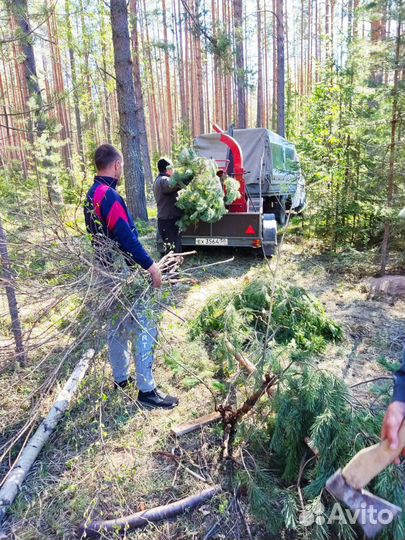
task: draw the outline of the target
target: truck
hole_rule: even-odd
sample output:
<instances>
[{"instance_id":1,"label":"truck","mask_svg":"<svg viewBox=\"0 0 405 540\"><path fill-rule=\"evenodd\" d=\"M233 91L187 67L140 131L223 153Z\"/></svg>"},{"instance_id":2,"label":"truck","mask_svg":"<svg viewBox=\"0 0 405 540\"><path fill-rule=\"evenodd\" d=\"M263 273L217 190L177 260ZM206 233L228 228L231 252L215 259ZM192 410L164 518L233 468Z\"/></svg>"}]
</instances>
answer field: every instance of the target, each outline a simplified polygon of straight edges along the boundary
<instances>
[{"instance_id":1,"label":"truck","mask_svg":"<svg viewBox=\"0 0 405 540\"><path fill-rule=\"evenodd\" d=\"M240 197L227 208L228 212L216 223L199 222L188 227L182 234L182 245L187 246L221 246L249 248L259 251L268 257L274 255L277 245L277 227L285 227L289 213L301 213L306 205L305 184L295 146L284 138L265 128L229 129L225 132L218 125L213 124L214 132L198 136L194 142L194 149L199 156L215 160L221 177L230 175L240 182Z\"/></svg>"}]
</instances>

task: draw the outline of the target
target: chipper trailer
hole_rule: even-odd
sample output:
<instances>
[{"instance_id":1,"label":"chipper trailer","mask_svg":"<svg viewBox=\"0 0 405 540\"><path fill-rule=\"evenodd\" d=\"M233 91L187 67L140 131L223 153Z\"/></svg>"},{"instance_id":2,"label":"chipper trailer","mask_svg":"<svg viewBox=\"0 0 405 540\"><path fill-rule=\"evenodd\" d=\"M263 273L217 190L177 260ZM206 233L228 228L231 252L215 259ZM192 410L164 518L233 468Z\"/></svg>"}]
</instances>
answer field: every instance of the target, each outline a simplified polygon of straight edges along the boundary
<instances>
[{"instance_id":1,"label":"chipper trailer","mask_svg":"<svg viewBox=\"0 0 405 540\"><path fill-rule=\"evenodd\" d=\"M215 223L198 222L183 232L182 241L183 246L215 246L246 247L262 250L266 256L272 256L275 252L277 244L277 226L285 226L288 212L300 213L305 208L305 183L301 172L298 158L294 145L278 135L264 128L240 129L229 129L227 133L214 123L213 128L215 133L204 134L196 138L194 148L199 156L214 159L222 176L228 175L234 177L240 183L240 197L227 207L228 213Z\"/></svg>"}]
</instances>

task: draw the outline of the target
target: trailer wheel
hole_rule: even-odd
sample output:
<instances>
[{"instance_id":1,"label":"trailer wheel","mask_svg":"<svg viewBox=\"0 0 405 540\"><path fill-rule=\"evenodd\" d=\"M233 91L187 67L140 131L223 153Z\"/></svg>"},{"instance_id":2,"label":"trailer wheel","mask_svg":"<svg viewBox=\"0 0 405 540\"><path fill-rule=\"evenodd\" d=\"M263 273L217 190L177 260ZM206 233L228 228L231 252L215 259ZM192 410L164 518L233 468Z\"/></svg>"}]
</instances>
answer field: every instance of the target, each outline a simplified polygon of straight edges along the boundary
<instances>
[{"instance_id":1,"label":"trailer wheel","mask_svg":"<svg viewBox=\"0 0 405 540\"><path fill-rule=\"evenodd\" d=\"M276 251L277 247L277 223L275 214L263 214L262 221L262 240L263 252L266 257L270 257L274 255Z\"/></svg>"}]
</instances>

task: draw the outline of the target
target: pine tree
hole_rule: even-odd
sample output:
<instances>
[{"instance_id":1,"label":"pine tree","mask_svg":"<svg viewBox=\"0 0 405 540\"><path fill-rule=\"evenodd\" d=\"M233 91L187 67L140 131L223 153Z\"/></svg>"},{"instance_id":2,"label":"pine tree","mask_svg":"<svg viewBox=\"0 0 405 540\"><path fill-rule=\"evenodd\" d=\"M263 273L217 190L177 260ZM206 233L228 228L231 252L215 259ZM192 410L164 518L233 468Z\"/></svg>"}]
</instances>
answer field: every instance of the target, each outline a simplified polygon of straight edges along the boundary
<instances>
[{"instance_id":1,"label":"pine tree","mask_svg":"<svg viewBox=\"0 0 405 540\"><path fill-rule=\"evenodd\" d=\"M127 203L130 210L134 217L147 221L148 217L146 203L144 176L142 164L139 135L137 128L135 91L134 87L128 21L127 5L125 0L112 0L110 4L111 17L114 52L115 70L117 82L117 94L120 123L120 130L121 144L124 160L125 183Z\"/></svg>"}]
</instances>

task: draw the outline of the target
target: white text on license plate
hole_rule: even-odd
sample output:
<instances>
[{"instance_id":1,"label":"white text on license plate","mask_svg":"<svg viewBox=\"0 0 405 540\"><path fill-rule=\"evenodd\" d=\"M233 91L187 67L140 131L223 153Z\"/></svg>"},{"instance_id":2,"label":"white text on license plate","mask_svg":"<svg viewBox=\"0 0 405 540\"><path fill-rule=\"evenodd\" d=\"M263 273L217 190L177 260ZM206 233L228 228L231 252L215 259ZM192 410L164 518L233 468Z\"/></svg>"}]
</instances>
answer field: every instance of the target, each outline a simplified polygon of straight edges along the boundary
<instances>
[{"instance_id":1,"label":"white text on license plate","mask_svg":"<svg viewBox=\"0 0 405 540\"><path fill-rule=\"evenodd\" d=\"M216 246L227 246L228 244L228 239L226 238L196 238L195 244L197 245Z\"/></svg>"}]
</instances>

